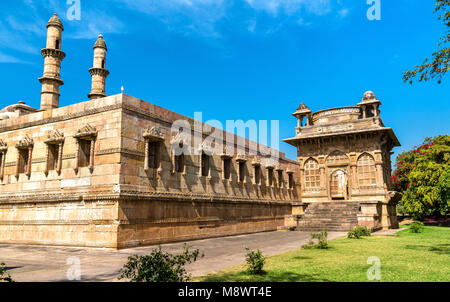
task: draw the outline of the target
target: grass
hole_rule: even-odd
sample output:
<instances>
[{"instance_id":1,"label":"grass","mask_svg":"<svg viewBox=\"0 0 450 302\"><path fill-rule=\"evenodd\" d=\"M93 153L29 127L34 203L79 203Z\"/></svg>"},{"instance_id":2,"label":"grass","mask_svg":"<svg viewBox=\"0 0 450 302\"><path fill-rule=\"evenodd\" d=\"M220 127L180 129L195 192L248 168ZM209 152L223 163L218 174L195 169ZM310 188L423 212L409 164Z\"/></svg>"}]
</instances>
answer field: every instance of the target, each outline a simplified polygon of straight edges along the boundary
<instances>
[{"instance_id":1,"label":"grass","mask_svg":"<svg viewBox=\"0 0 450 302\"><path fill-rule=\"evenodd\" d=\"M307 250L302 249L274 256L268 257L264 269L267 273L261 276L254 276L246 271L246 266L242 265L234 267L201 277L195 278L194 281L211 282L239 282L243 281L256 282L367 282L366 273L370 266L367 262L368 257L375 256L381 259L381 282L427 282L450 281L450 228L426 226L422 233L415 234L407 230L400 231L396 236L373 236L356 239L341 238L329 241L329 250L321 250L317 249Z\"/></svg>"}]
</instances>

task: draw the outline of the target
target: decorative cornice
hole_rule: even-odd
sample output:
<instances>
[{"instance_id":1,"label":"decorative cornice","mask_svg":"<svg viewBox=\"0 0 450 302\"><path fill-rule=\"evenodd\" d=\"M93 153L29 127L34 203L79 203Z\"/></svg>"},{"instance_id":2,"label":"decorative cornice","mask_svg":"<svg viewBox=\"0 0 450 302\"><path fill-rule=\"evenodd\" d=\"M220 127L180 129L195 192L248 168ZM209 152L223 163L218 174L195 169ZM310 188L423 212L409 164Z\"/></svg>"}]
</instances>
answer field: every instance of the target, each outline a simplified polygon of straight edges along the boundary
<instances>
[{"instance_id":1,"label":"decorative cornice","mask_svg":"<svg viewBox=\"0 0 450 302\"><path fill-rule=\"evenodd\" d=\"M62 134L57 128L56 130L50 131L49 130L47 138L48 137L44 142L48 144L59 144L64 142L65 140L64 134Z\"/></svg>"},{"instance_id":2,"label":"decorative cornice","mask_svg":"<svg viewBox=\"0 0 450 302\"><path fill-rule=\"evenodd\" d=\"M74 136L76 138L91 138L96 137L98 133L97 129L89 124L87 124L80 129L77 132Z\"/></svg>"},{"instance_id":3,"label":"decorative cornice","mask_svg":"<svg viewBox=\"0 0 450 302\"><path fill-rule=\"evenodd\" d=\"M148 127L145 131L143 135L144 138L150 141L164 141L164 136L160 128L154 126L152 127Z\"/></svg>"},{"instance_id":4,"label":"decorative cornice","mask_svg":"<svg viewBox=\"0 0 450 302\"><path fill-rule=\"evenodd\" d=\"M21 149L32 147L33 147L34 143L33 139L27 134L25 137L16 144L16 148Z\"/></svg>"},{"instance_id":5,"label":"decorative cornice","mask_svg":"<svg viewBox=\"0 0 450 302\"><path fill-rule=\"evenodd\" d=\"M246 163L247 161L247 157L246 159L245 155L241 154L238 154L236 158L236 162L241 163Z\"/></svg>"},{"instance_id":6,"label":"decorative cornice","mask_svg":"<svg viewBox=\"0 0 450 302\"><path fill-rule=\"evenodd\" d=\"M94 192L90 194L69 193L63 194L57 192L53 193L38 193L26 194L22 193L18 194L4 193L0 194L0 206L3 204L35 202L52 202L75 201L95 201L95 202L136 200L143 201L159 201L199 203L221 202L239 204L246 202L253 204L278 205L291 205L293 201L287 200L262 199L258 198L247 198L231 197L228 195L217 195L213 196L209 195L184 193L162 192L157 191L153 192L142 192L138 190L127 190L123 189L119 186L110 190L105 190Z\"/></svg>"},{"instance_id":7,"label":"decorative cornice","mask_svg":"<svg viewBox=\"0 0 450 302\"><path fill-rule=\"evenodd\" d=\"M4 140L0 139L0 152L6 152L8 148L7 143L4 142Z\"/></svg>"}]
</instances>

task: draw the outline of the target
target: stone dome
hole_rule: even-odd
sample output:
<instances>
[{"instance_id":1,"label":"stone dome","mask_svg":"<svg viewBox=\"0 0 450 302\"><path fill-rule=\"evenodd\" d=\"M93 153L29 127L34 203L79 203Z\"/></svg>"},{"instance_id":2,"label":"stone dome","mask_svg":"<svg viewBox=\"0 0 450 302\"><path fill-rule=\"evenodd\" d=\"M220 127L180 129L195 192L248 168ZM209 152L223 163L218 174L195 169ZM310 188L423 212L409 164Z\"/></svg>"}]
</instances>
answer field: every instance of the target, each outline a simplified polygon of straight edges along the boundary
<instances>
[{"instance_id":1,"label":"stone dome","mask_svg":"<svg viewBox=\"0 0 450 302\"><path fill-rule=\"evenodd\" d=\"M362 101L364 102L365 101L375 100L377 99L374 93L375 92L369 91L368 91L364 93Z\"/></svg>"},{"instance_id":2,"label":"stone dome","mask_svg":"<svg viewBox=\"0 0 450 302\"><path fill-rule=\"evenodd\" d=\"M107 50L107 47L102 35L99 35L97 40L95 44L94 43L94 48L103 48Z\"/></svg>"},{"instance_id":3,"label":"stone dome","mask_svg":"<svg viewBox=\"0 0 450 302\"><path fill-rule=\"evenodd\" d=\"M50 18L49 22L48 20L47 29L50 26L55 26L60 27L63 31L64 29L63 24L56 13Z\"/></svg>"}]
</instances>

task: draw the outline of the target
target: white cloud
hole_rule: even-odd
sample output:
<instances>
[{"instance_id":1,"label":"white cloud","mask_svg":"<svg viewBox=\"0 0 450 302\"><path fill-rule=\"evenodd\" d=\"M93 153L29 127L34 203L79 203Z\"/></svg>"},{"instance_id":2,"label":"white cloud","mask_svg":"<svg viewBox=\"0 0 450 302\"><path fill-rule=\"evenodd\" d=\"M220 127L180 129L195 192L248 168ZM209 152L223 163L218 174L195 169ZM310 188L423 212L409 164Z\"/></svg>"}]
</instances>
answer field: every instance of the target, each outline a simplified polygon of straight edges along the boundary
<instances>
[{"instance_id":1,"label":"white cloud","mask_svg":"<svg viewBox=\"0 0 450 302\"><path fill-rule=\"evenodd\" d=\"M72 32L66 32L66 38L73 39L96 39L99 34L121 33L125 32L125 27L122 21L117 18L116 17L106 13L92 10L87 10L82 13L81 20L65 21L66 25L71 27Z\"/></svg>"},{"instance_id":2,"label":"white cloud","mask_svg":"<svg viewBox=\"0 0 450 302\"><path fill-rule=\"evenodd\" d=\"M342 18L344 18L349 14L350 10L346 8L345 8L343 9L342 9L338 11L338 15Z\"/></svg>"},{"instance_id":3,"label":"white cloud","mask_svg":"<svg viewBox=\"0 0 450 302\"><path fill-rule=\"evenodd\" d=\"M332 5L331 0L243 0L246 2L255 10L261 10L276 15L283 13L289 15L295 14L302 9L311 14L318 15L324 15L330 12Z\"/></svg>"},{"instance_id":4,"label":"white cloud","mask_svg":"<svg viewBox=\"0 0 450 302\"><path fill-rule=\"evenodd\" d=\"M191 34L197 34L208 37L221 37L222 33L220 26L224 24L228 27L241 28L251 33L261 33L266 34L275 32L281 29L286 25L309 26L314 23L309 18L323 16L335 11L340 18L344 18L348 14L349 10L342 7L344 1L340 0L163 0L113 0L119 7L140 12L158 20L167 26L168 30L175 31L186 35ZM265 24L260 23L259 15L270 16L264 19Z\"/></svg>"},{"instance_id":5,"label":"white cloud","mask_svg":"<svg viewBox=\"0 0 450 302\"><path fill-rule=\"evenodd\" d=\"M5 54L1 52L0 53L0 63L17 63L26 64L30 64L30 62L26 61L23 60L16 57Z\"/></svg>"}]
</instances>

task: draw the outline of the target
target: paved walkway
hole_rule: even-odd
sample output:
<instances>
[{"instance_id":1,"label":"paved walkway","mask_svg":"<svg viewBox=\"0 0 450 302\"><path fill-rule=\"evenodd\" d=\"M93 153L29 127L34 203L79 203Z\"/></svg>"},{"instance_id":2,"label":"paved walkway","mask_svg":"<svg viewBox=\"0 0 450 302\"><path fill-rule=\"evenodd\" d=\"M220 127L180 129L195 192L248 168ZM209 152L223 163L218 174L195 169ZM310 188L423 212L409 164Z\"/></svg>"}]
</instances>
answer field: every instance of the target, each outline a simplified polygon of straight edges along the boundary
<instances>
[{"instance_id":1,"label":"paved walkway","mask_svg":"<svg viewBox=\"0 0 450 302\"><path fill-rule=\"evenodd\" d=\"M80 248L33 246L0 244L0 262L7 263L8 271L15 281L68 281L67 273L75 262L79 259L81 270L81 281L117 281L120 269L126 262L128 256L135 254L148 254L155 246L126 249L117 251L113 250ZM189 266L189 272L194 276L200 276L243 263L245 262L245 247L252 249L260 249L266 257L298 249L309 241L310 233L306 232L293 232L280 231L209 239L188 242L194 248L198 248L200 252L206 254L204 258ZM172 253L179 253L182 249L184 243L162 244L163 249ZM330 232L328 236L330 240L347 235L343 232Z\"/></svg>"}]
</instances>

